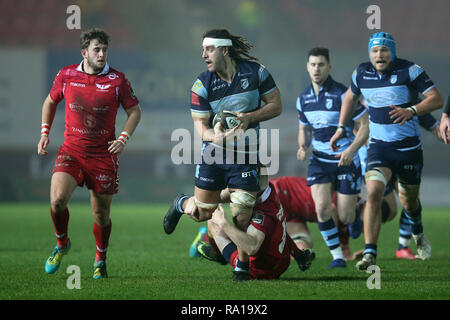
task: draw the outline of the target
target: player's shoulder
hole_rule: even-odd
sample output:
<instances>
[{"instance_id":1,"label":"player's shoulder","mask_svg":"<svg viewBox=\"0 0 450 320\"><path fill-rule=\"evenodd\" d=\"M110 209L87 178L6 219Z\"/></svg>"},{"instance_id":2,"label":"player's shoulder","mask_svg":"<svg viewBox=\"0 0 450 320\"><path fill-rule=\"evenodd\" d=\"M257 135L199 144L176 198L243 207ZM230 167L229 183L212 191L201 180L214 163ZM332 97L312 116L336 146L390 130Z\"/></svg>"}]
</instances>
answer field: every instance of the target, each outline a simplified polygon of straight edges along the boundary
<instances>
[{"instance_id":1,"label":"player's shoulder","mask_svg":"<svg viewBox=\"0 0 450 320\"><path fill-rule=\"evenodd\" d=\"M79 65L77 64L73 64L71 65L65 66L61 68L58 72L56 76L65 77L75 76L77 73L78 72L77 69Z\"/></svg>"},{"instance_id":2,"label":"player's shoulder","mask_svg":"<svg viewBox=\"0 0 450 320\"><path fill-rule=\"evenodd\" d=\"M356 74L362 74L362 73L367 71L371 72L375 70L374 69L372 63L370 61L366 61L358 65L358 67L354 70L358 73Z\"/></svg>"},{"instance_id":3,"label":"player's shoulder","mask_svg":"<svg viewBox=\"0 0 450 320\"><path fill-rule=\"evenodd\" d=\"M112 80L116 79L120 79L122 80L126 79L126 77L124 73L114 68L110 67L107 73L105 74L108 78Z\"/></svg>"},{"instance_id":4,"label":"player's shoulder","mask_svg":"<svg viewBox=\"0 0 450 320\"><path fill-rule=\"evenodd\" d=\"M331 89L330 91L334 91L341 94L347 91L347 86L346 86L340 82L337 81L333 79L332 78Z\"/></svg>"}]
</instances>

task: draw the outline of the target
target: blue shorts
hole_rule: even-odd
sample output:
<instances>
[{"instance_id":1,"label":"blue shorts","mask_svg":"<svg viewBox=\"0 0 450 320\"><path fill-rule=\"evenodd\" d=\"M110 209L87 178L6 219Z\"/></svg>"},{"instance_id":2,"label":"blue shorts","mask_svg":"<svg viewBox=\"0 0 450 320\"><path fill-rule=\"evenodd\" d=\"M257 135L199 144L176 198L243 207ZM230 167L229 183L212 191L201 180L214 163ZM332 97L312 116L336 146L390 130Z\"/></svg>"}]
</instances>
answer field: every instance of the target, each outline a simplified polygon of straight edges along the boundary
<instances>
[{"instance_id":1,"label":"blue shorts","mask_svg":"<svg viewBox=\"0 0 450 320\"><path fill-rule=\"evenodd\" d=\"M385 146L378 146L374 144L369 146L367 158L367 164L366 171L370 170L377 167L384 167L388 168L392 171L392 175L398 177L399 182L404 184L413 185L421 184L421 175L423 167L423 152L421 148L407 151L399 151L393 148L388 148Z\"/></svg>"},{"instance_id":2,"label":"blue shorts","mask_svg":"<svg viewBox=\"0 0 450 320\"><path fill-rule=\"evenodd\" d=\"M195 181L196 186L201 189L215 191L231 188L240 189L247 191L254 192L260 191L259 181L260 175L260 166L259 162L253 163L246 156L243 162L235 163L226 163L226 156L225 152L220 163L212 162L214 163L206 162L202 150L202 163L196 166ZM215 155L214 149L211 154Z\"/></svg>"},{"instance_id":3,"label":"blue shorts","mask_svg":"<svg viewBox=\"0 0 450 320\"><path fill-rule=\"evenodd\" d=\"M361 175L361 166L356 166L354 161L350 166L338 167L338 163L331 163L320 161L312 155L308 169L307 185L310 186L315 184L319 184L331 182L336 192L350 195L359 193L361 189L361 184L362 180Z\"/></svg>"}]
</instances>

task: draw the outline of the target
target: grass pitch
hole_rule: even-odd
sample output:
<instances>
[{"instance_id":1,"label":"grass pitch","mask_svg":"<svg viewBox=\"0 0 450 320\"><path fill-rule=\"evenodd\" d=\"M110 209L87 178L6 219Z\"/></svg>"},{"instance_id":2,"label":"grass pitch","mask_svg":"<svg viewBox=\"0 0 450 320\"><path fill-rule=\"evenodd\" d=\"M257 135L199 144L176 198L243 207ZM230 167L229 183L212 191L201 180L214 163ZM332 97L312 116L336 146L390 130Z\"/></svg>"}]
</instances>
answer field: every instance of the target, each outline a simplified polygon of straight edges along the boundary
<instances>
[{"instance_id":1,"label":"grass pitch","mask_svg":"<svg viewBox=\"0 0 450 320\"><path fill-rule=\"evenodd\" d=\"M425 208L423 214L424 229L432 244L433 254L430 261L407 261L394 259L398 236L398 218L382 227L379 244L379 254L377 263L381 271L381 289L368 290L367 281L370 274L356 270L354 261L348 262L347 269L327 270L331 256L315 224L310 224L317 257L310 270L302 273L294 262L280 280L239 283L232 282L232 268L201 259L189 259L189 247L201 225L183 216L173 235L165 235L162 225L163 216L170 205L158 205L112 204L112 231L107 261L109 279L92 280L92 266L95 253L95 245L92 231L93 221L88 204L70 204L69 236L72 242L72 249L65 257L57 273L49 275L44 272L44 263L56 243L48 204L16 204L0 204L0 300L58 299L63 300L119 299L130 300L212 300L288 300L331 299L450 299L450 228L449 209ZM69 265L77 265L81 272L81 289L68 289L67 282L70 275L66 272ZM350 240L350 248L354 251L363 247L363 239Z\"/></svg>"}]
</instances>

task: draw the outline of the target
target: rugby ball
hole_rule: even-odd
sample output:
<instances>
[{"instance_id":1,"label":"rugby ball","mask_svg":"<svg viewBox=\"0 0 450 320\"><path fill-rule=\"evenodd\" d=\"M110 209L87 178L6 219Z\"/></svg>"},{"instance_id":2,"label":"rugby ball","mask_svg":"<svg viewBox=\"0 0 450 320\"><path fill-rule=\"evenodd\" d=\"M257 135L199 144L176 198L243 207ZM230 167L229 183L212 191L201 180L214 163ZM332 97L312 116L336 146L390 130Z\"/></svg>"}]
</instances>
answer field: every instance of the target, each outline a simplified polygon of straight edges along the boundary
<instances>
[{"instance_id":1,"label":"rugby ball","mask_svg":"<svg viewBox=\"0 0 450 320\"><path fill-rule=\"evenodd\" d=\"M213 125L214 129L215 127L219 122L221 123L224 130L228 130L238 126L241 124L241 121L238 119L236 114L230 111L224 111L221 111L214 116L213 121Z\"/></svg>"}]
</instances>

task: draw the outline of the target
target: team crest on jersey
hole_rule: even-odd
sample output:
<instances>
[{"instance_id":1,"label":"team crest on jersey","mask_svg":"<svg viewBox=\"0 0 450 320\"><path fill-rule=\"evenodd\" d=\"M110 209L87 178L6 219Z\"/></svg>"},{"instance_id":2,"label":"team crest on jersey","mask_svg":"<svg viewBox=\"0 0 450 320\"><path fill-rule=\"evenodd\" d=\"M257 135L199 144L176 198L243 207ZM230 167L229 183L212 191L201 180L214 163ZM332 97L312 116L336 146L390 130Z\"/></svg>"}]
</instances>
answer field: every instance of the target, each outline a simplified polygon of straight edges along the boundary
<instances>
[{"instance_id":1,"label":"team crest on jersey","mask_svg":"<svg viewBox=\"0 0 450 320\"><path fill-rule=\"evenodd\" d=\"M331 99L326 99L326 107L328 110L332 108L333 106L333 100Z\"/></svg>"},{"instance_id":2,"label":"team crest on jersey","mask_svg":"<svg viewBox=\"0 0 450 320\"><path fill-rule=\"evenodd\" d=\"M113 73L108 73L107 77L111 80L113 80L119 78L119 76L117 74Z\"/></svg>"},{"instance_id":3,"label":"team crest on jersey","mask_svg":"<svg viewBox=\"0 0 450 320\"><path fill-rule=\"evenodd\" d=\"M264 215L255 213L256 214L253 214L252 218L252 222L254 222L262 226L263 226L264 222Z\"/></svg>"},{"instance_id":4,"label":"team crest on jersey","mask_svg":"<svg viewBox=\"0 0 450 320\"><path fill-rule=\"evenodd\" d=\"M244 79L241 79L241 85L242 89L246 90L244 89L248 88L249 84L249 83L247 78Z\"/></svg>"},{"instance_id":5,"label":"team crest on jersey","mask_svg":"<svg viewBox=\"0 0 450 320\"><path fill-rule=\"evenodd\" d=\"M397 75L392 75L390 78L390 82L391 84L395 84L397 81Z\"/></svg>"}]
</instances>

